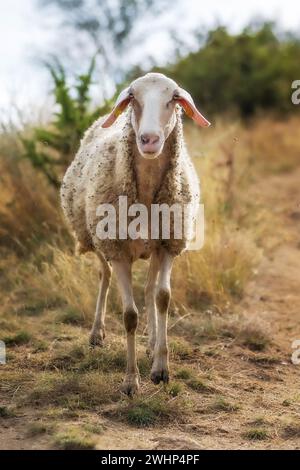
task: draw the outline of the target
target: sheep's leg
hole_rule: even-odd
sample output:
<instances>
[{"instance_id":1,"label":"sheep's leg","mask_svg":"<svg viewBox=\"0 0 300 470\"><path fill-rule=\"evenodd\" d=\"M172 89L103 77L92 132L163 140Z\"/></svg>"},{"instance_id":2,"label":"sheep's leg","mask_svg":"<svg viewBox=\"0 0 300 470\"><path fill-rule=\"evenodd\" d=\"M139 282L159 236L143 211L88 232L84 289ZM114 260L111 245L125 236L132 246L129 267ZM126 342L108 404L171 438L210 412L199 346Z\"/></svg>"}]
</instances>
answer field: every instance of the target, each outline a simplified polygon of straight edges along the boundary
<instances>
[{"instance_id":1,"label":"sheep's leg","mask_svg":"<svg viewBox=\"0 0 300 470\"><path fill-rule=\"evenodd\" d=\"M148 328L148 352L153 355L155 345L156 341L157 327L157 317L156 304L155 293L156 283L160 265L159 258L156 252L153 253L151 258L147 281L145 288L145 300L147 316Z\"/></svg>"},{"instance_id":2,"label":"sheep's leg","mask_svg":"<svg viewBox=\"0 0 300 470\"><path fill-rule=\"evenodd\" d=\"M139 389L139 374L136 357L136 331L138 323L138 312L134 300L133 295L131 273L131 263L124 261L114 261L112 264L116 277L122 300L123 308L124 321L127 337L127 372L122 387L123 392L131 396Z\"/></svg>"},{"instance_id":3,"label":"sheep's leg","mask_svg":"<svg viewBox=\"0 0 300 470\"><path fill-rule=\"evenodd\" d=\"M107 296L111 278L111 269L108 263L104 259L100 258L101 264L101 268L99 273L100 279L99 293L98 296L94 321L89 340L91 346L103 346L103 342L105 338L105 320L106 306Z\"/></svg>"},{"instance_id":4,"label":"sheep's leg","mask_svg":"<svg viewBox=\"0 0 300 470\"><path fill-rule=\"evenodd\" d=\"M154 352L154 359L151 374L151 379L156 385L161 381L168 384L169 378L168 351L167 336L167 329L168 311L170 300L171 291L170 286L170 280L173 261L173 257L164 250L161 255L159 276L156 294L156 301L158 313L157 336Z\"/></svg>"}]
</instances>

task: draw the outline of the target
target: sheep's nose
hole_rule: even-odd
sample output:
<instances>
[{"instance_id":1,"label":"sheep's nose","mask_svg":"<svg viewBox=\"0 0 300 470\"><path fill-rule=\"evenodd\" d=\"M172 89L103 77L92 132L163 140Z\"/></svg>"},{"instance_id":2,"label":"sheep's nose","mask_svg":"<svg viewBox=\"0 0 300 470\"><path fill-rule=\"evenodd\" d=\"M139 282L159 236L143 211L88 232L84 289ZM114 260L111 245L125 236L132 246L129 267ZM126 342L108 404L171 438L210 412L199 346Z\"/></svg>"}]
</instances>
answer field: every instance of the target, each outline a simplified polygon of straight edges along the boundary
<instances>
[{"instance_id":1,"label":"sheep's nose","mask_svg":"<svg viewBox=\"0 0 300 470\"><path fill-rule=\"evenodd\" d=\"M143 134L142 134L140 138L143 145L154 145L159 142L160 138L159 135L155 134L145 133Z\"/></svg>"}]
</instances>

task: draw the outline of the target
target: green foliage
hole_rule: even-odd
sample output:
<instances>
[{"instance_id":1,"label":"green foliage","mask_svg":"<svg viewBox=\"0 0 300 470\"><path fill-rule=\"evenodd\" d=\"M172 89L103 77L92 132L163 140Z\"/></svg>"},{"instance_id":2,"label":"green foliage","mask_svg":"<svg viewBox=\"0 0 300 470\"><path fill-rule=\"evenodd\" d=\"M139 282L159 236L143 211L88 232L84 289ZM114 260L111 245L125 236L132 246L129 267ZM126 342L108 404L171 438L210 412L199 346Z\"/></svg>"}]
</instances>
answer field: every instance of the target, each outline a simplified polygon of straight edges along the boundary
<instances>
[{"instance_id":1,"label":"green foliage","mask_svg":"<svg viewBox=\"0 0 300 470\"><path fill-rule=\"evenodd\" d=\"M263 429L257 428L253 428L244 433L243 435L246 439L253 440L257 440L259 441L268 439L270 436L268 431Z\"/></svg>"},{"instance_id":2,"label":"green foliage","mask_svg":"<svg viewBox=\"0 0 300 470\"><path fill-rule=\"evenodd\" d=\"M32 338L30 333L24 330L22 330L20 331L14 335L5 337L4 339L4 343L8 346L18 346L28 344L31 340Z\"/></svg>"},{"instance_id":3,"label":"green foliage","mask_svg":"<svg viewBox=\"0 0 300 470\"><path fill-rule=\"evenodd\" d=\"M102 108L90 111L91 92L91 88L95 64L95 58L94 56L87 72L75 77L75 85L71 88L68 83L68 78L66 72L61 64L57 61L53 64L46 64L52 78L54 86L53 92L55 99L57 110L52 121L47 128L35 127L32 138L26 138L22 137L22 141L24 148L24 157L30 160L33 166L43 173L54 187L58 188L60 184L60 177L73 158L78 148L80 140L86 130L97 117L106 112L108 104L105 104Z\"/></svg>"},{"instance_id":4,"label":"green foliage","mask_svg":"<svg viewBox=\"0 0 300 470\"><path fill-rule=\"evenodd\" d=\"M15 416L14 412L9 408L5 406L0 405L0 418L10 418Z\"/></svg>"},{"instance_id":5,"label":"green foliage","mask_svg":"<svg viewBox=\"0 0 300 470\"><path fill-rule=\"evenodd\" d=\"M168 394L172 396L172 397L176 397L181 394L184 389L183 385L181 383L177 382L173 382L169 385L168 390Z\"/></svg>"},{"instance_id":6,"label":"green foliage","mask_svg":"<svg viewBox=\"0 0 300 470\"><path fill-rule=\"evenodd\" d=\"M173 64L163 68L154 69L169 75L190 92L203 111L209 114L219 113L236 110L244 117L250 116L261 110L276 110L282 112L294 111L298 108L291 103L291 82L300 77L300 63L297 59L300 54L300 38L289 34L276 34L275 24L265 23L257 27L249 26L240 33L235 35L229 33L225 27L219 27L209 32L205 40L201 39L198 51L189 54ZM136 70L135 75L142 71Z\"/></svg>"},{"instance_id":7,"label":"green foliage","mask_svg":"<svg viewBox=\"0 0 300 470\"><path fill-rule=\"evenodd\" d=\"M190 412L190 403L183 398L178 396L180 393L179 387L173 389L174 395L171 393L172 398L164 393L144 398L143 399L138 397L129 402L122 404L119 410L120 416L131 425L139 427L146 427L179 420L183 421L188 413Z\"/></svg>"},{"instance_id":8,"label":"green foliage","mask_svg":"<svg viewBox=\"0 0 300 470\"><path fill-rule=\"evenodd\" d=\"M94 439L90 437L88 433L82 433L81 430L74 427L63 432L57 434L54 438L54 443L59 449L64 450L94 450L96 443Z\"/></svg>"},{"instance_id":9,"label":"green foliage","mask_svg":"<svg viewBox=\"0 0 300 470\"><path fill-rule=\"evenodd\" d=\"M233 412L238 410L239 409L239 405L236 404L228 401L224 398L222 397L218 397L211 406L211 409L216 411Z\"/></svg>"}]
</instances>

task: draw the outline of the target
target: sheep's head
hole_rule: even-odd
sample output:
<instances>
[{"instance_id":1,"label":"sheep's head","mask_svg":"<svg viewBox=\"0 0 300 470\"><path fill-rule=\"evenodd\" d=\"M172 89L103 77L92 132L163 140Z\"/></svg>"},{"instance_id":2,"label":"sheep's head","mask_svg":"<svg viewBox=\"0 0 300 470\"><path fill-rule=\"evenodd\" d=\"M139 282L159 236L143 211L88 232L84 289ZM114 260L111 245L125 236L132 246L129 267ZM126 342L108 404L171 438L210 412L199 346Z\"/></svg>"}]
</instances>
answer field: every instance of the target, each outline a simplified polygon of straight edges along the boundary
<instances>
[{"instance_id":1,"label":"sheep's head","mask_svg":"<svg viewBox=\"0 0 300 470\"><path fill-rule=\"evenodd\" d=\"M176 105L181 105L187 115L191 118L199 125L203 127L209 126L210 124L197 109L190 94L178 86L174 81L159 73L149 73L146 75L137 79L127 88L121 92L111 113L102 125L105 128L111 126L117 118L126 108L131 102L132 110L131 118L133 128L135 132L137 146L141 156L152 159L158 157L161 153L163 149L165 141L173 130L176 123Z\"/></svg>"}]
</instances>

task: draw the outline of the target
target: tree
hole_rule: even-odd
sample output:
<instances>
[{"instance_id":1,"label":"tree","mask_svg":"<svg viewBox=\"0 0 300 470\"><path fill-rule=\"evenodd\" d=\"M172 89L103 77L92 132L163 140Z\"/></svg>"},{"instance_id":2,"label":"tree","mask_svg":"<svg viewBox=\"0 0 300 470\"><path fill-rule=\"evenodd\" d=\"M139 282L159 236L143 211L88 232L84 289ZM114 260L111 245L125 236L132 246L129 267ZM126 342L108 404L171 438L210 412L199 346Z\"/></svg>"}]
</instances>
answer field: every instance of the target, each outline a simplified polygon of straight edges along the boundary
<instances>
[{"instance_id":1,"label":"tree","mask_svg":"<svg viewBox=\"0 0 300 470\"><path fill-rule=\"evenodd\" d=\"M60 184L60 177L69 165L75 154L78 148L80 139L85 131L92 123L97 118L108 111L110 105L107 101L101 108L90 110L91 93L90 91L96 62L94 57L86 73L75 77L75 84L72 88L68 85L66 73L63 67L58 61L47 65L53 81L54 87L53 92L58 110L55 114L52 122L46 127L34 129L32 138L22 138L24 149L23 157L28 159L32 165L44 174L53 187L59 188Z\"/></svg>"},{"instance_id":2,"label":"tree","mask_svg":"<svg viewBox=\"0 0 300 470\"><path fill-rule=\"evenodd\" d=\"M202 40L198 51L189 54L178 61L165 67L155 69L168 75L189 91L204 112L208 114L220 114L234 110L244 117L252 116L257 112L268 111L289 112L298 111L291 101L291 84L296 77L300 77L300 64L295 58L300 56L300 38L291 34L277 33L275 24L269 23L264 23L250 26L239 33L233 35L224 27L219 27L209 32L204 42Z\"/></svg>"},{"instance_id":3,"label":"tree","mask_svg":"<svg viewBox=\"0 0 300 470\"><path fill-rule=\"evenodd\" d=\"M98 51L99 55L99 63L102 75L104 71L114 83L120 83L124 78L124 74L131 67L130 57L135 49L141 46L149 36L155 32L155 23L154 18L161 12L168 0L37 0L42 8L52 7L61 14L61 26L64 32L69 31L70 35L70 44L73 51L79 40L81 52L81 60L83 49L86 57Z\"/></svg>"}]
</instances>

